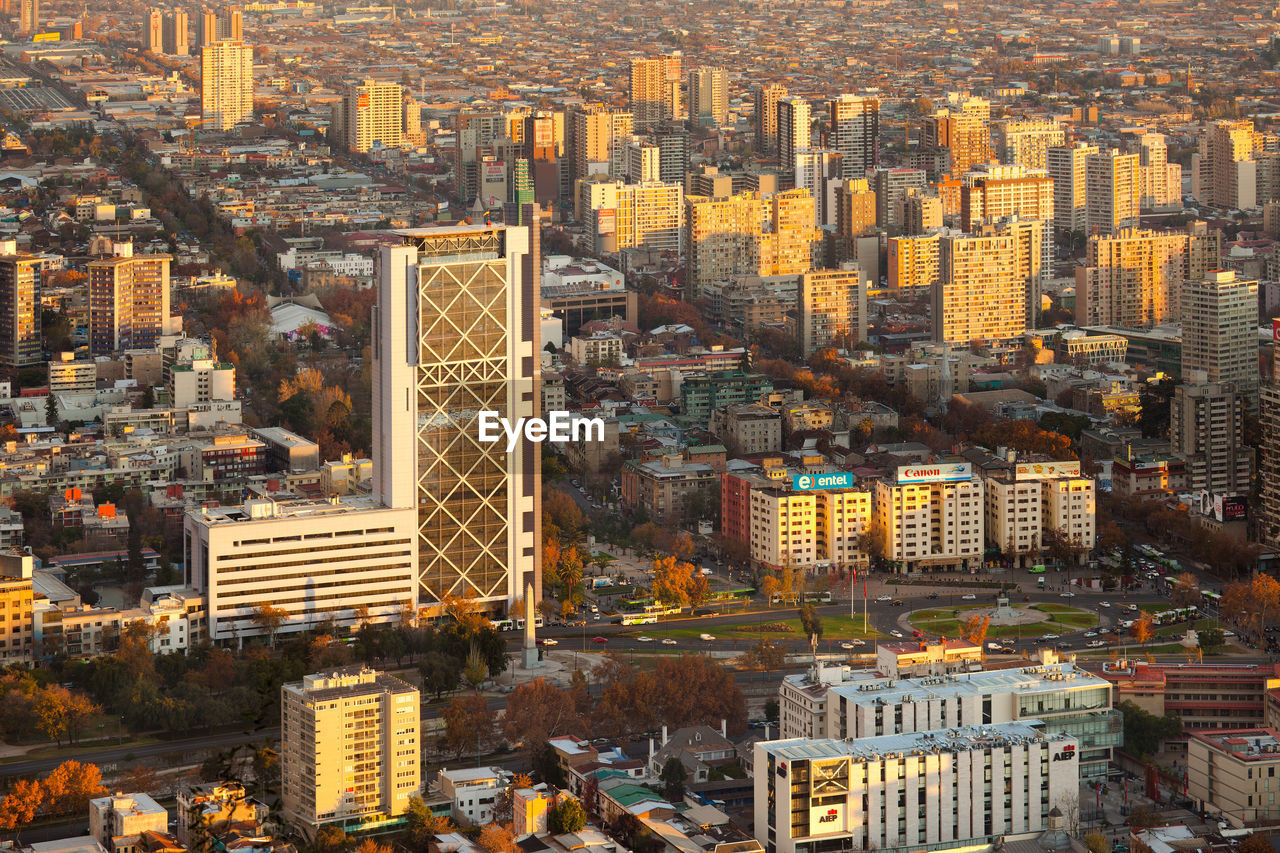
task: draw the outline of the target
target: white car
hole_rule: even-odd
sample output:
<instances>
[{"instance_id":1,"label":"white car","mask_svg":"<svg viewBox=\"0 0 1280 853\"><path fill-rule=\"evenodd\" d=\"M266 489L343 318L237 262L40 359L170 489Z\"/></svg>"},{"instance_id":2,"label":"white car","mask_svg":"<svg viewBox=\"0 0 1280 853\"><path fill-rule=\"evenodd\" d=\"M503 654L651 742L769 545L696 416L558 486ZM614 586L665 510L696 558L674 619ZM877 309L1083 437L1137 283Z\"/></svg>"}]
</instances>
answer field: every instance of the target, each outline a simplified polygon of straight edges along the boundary
<instances>
[{"instance_id":1,"label":"white car","mask_svg":"<svg viewBox=\"0 0 1280 853\"><path fill-rule=\"evenodd\" d=\"M972 593L962 595L962 600L976 600L976 595Z\"/></svg>"},{"instance_id":2,"label":"white car","mask_svg":"<svg viewBox=\"0 0 1280 853\"><path fill-rule=\"evenodd\" d=\"M654 642L653 638L646 636L637 637L637 641L647 643Z\"/></svg>"},{"instance_id":3,"label":"white car","mask_svg":"<svg viewBox=\"0 0 1280 853\"><path fill-rule=\"evenodd\" d=\"M707 641L711 641L715 640L715 636L705 633L700 634L700 639Z\"/></svg>"},{"instance_id":4,"label":"white car","mask_svg":"<svg viewBox=\"0 0 1280 853\"><path fill-rule=\"evenodd\" d=\"M886 602L892 600L891 596L887 595L881 595L876 598L876 602Z\"/></svg>"},{"instance_id":5,"label":"white car","mask_svg":"<svg viewBox=\"0 0 1280 853\"><path fill-rule=\"evenodd\" d=\"M850 650L854 649L853 643L849 642L841 642L841 648L846 650Z\"/></svg>"},{"instance_id":6,"label":"white car","mask_svg":"<svg viewBox=\"0 0 1280 853\"><path fill-rule=\"evenodd\" d=\"M665 638L661 640L661 644L666 645L671 645L673 646L677 644L677 640L670 638Z\"/></svg>"},{"instance_id":7,"label":"white car","mask_svg":"<svg viewBox=\"0 0 1280 853\"><path fill-rule=\"evenodd\" d=\"M558 641L552 638L548 638L541 641L543 646L553 647L558 645Z\"/></svg>"},{"instance_id":8,"label":"white car","mask_svg":"<svg viewBox=\"0 0 1280 853\"><path fill-rule=\"evenodd\" d=\"M1076 597L1074 593L1069 591L1065 591L1061 593L1060 592L1059 597L1065 598L1069 598Z\"/></svg>"},{"instance_id":9,"label":"white car","mask_svg":"<svg viewBox=\"0 0 1280 853\"><path fill-rule=\"evenodd\" d=\"M900 638L904 637L903 633L897 630L891 630L890 634L895 637Z\"/></svg>"},{"instance_id":10,"label":"white car","mask_svg":"<svg viewBox=\"0 0 1280 853\"><path fill-rule=\"evenodd\" d=\"M1092 648L1097 648L1105 646L1107 644L1101 640L1093 640L1086 643L1086 646Z\"/></svg>"},{"instance_id":11,"label":"white car","mask_svg":"<svg viewBox=\"0 0 1280 853\"><path fill-rule=\"evenodd\" d=\"M1111 604L1107 601L1101 601L1098 606L1101 608L1110 608Z\"/></svg>"},{"instance_id":12,"label":"white car","mask_svg":"<svg viewBox=\"0 0 1280 853\"><path fill-rule=\"evenodd\" d=\"M1083 636L1087 638L1093 638L1098 636L1097 632L1090 631L1084 633Z\"/></svg>"},{"instance_id":13,"label":"white car","mask_svg":"<svg viewBox=\"0 0 1280 853\"><path fill-rule=\"evenodd\" d=\"M856 638L851 641L854 646L862 646L866 645L866 641L862 639Z\"/></svg>"}]
</instances>

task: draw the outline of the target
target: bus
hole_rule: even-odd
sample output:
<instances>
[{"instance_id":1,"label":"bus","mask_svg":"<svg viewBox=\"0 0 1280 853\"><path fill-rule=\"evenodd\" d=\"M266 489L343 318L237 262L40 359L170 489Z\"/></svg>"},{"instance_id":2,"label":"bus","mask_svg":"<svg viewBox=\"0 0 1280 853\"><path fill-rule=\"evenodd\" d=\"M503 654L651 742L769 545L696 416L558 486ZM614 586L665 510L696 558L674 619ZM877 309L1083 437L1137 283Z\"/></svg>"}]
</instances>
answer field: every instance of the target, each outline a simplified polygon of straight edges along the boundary
<instances>
[{"instance_id":1,"label":"bus","mask_svg":"<svg viewBox=\"0 0 1280 853\"><path fill-rule=\"evenodd\" d=\"M648 614L639 614L633 613L631 614L624 614L621 618L620 624L625 626L631 625L656 624L658 620L656 615Z\"/></svg>"},{"instance_id":2,"label":"bus","mask_svg":"<svg viewBox=\"0 0 1280 853\"><path fill-rule=\"evenodd\" d=\"M805 596L805 601L811 603L830 603L832 600L832 595L830 591L824 591L822 592L807 593Z\"/></svg>"},{"instance_id":3,"label":"bus","mask_svg":"<svg viewBox=\"0 0 1280 853\"><path fill-rule=\"evenodd\" d=\"M1201 595L1204 605L1208 612L1215 614L1220 610L1222 597L1220 593L1207 590L1202 590Z\"/></svg>"}]
</instances>

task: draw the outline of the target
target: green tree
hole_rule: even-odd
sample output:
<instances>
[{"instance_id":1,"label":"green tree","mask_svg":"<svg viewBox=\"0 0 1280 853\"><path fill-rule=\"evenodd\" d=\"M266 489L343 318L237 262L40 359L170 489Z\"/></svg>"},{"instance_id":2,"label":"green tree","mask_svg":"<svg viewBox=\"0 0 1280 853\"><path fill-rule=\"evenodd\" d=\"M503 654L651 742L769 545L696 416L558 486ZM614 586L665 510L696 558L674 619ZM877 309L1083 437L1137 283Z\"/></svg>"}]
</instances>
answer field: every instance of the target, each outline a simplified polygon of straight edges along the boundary
<instances>
[{"instance_id":1,"label":"green tree","mask_svg":"<svg viewBox=\"0 0 1280 853\"><path fill-rule=\"evenodd\" d=\"M1216 628L1207 628L1197 632L1199 646L1205 654L1212 654L1221 649L1225 642L1225 637L1222 629Z\"/></svg>"},{"instance_id":2,"label":"green tree","mask_svg":"<svg viewBox=\"0 0 1280 853\"><path fill-rule=\"evenodd\" d=\"M775 699L770 699L766 701L764 708L764 717L766 721L777 721L780 713L780 703Z\"/></svg>"},{"instance_id":3,"label":"green tree","mask_svg":"<svg viewBox=\"0 0 1280 853\"><path fill-rule=\"evenodd\" d=\"M438 701L444 692L451 691L459 685L461 673L458 660L441 652L432 650L425 655L418 665L423 690L433 694Z\"/></svg>"},{"instance_id":4,"label":"green tree","mask_svg":"<svg viewBox=\"0 0 1280 853\"><path fill-rule=\"evenodd\" d=\"M588 818L581 804L577 799L567 795L559 797L557 804L548 811L547 820L548 830L554 835L579 832L585 825Z\"/></svg>"},{"instance_id":5,"label":"green tree","mask_svg":"<svg viewBox=\"0 0 1280 853\"><path fill-rule=\"evenodd\" d=\"M1122 713L1124 725L1124 741L1126 750L1139 756L1147 756L1155 754L1166 740L1179 736L1182 732L1181 720L1175 715L1167 714L1163 716L1155 715L1126 700L1117 706Z\"/></svg>"},{"instance_id":6,"label":"green tree","mask_svg":"<svg viewBox=\"0 0 1280 853\"><path fill-rule=\"evenodd\" d=\"M805 604L799 609L799 613L802 629L806 637L821 639L823 634L823 629L821 616L816 607L810 604Z\"/></svg>"},{"instance_id":7,"label":"green tree","mask_svg":"<svg viewBox=\"0 0 1280 853\"><path fill-rule=\"evenodd\" d=\"M660 775L660 779L663 783L663 793L669 800L676 801L683 797L687 775L687 771L679 757L673 755L665 762Z\"/></svg>"}]
</instances>

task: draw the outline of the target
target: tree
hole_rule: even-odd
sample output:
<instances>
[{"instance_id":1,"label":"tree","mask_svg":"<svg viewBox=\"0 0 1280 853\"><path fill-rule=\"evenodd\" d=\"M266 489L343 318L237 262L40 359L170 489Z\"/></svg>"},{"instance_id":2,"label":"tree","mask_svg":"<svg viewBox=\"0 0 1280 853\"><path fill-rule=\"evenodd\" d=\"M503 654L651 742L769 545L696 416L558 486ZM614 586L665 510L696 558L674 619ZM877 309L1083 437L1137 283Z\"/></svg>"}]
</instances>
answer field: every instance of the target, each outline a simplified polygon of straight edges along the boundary
<instances>
[{"instance_id":1,"label":"tree","mask_svg":"<svg viewBox=\"0 0 1280 853\"><path fill-rule=\"evenodd\" d=\"M823 634L822 620L817 608L810 604L805 604L799 608L799 615L803 633L812 641L821 639Z\"/></svg>"},{"instance_id":2,"label":"tree","mask_svg":"<svg viewBox=\"0 0 1280 853\"><path fill-rule=\"evenodd\" d=\"M49 393L46 397L45 413L46 421L46 426L57 426L59 420L57 402L53 394Z\"/></svg>"},{"instance_id":3,"label":"tree","mask_svg":"<svg viewBox=\"0 0 1280 853\"><path fill-rule=\"evenodd\" d=\"M1193 572L1183 572L1176 577L1171 594L1171 601L1175 607L1199 606L1202 599L1198 579Z\"/></svg>"},{"instance_id":4,"label":"tree","mask_svg":"<svg viewBox=\"0 0 1280 853\"><path fill-rule=\"evenodd\" d=\"M277 633L288 619L289 613L281 608L274 606L269 602L265 602L254 608L252 619L253 623L263 630L268 635L269 645L274 650Z\"/></svg>"},{"instance_id":5,"label":"tree","mask_svg":"<svg viewBox=\"0 0 1280 853\"><path fill-rule=\"evenodd\" d=\"M1110 853L1112 848L1109 840L1101 831L1093 830L1085 834L1083 839L1086 847L1090 853Z\"/></svg>"},{"instance_id":6,"label":"tree","mask_svg":"<svg viewBox=\"0 0 1280 853\"><path fill-rule=\"evenodd\" d=\"M984 641L990 625L990 614L975 612L971 612L964 617L961 623L960 630L961 636L972 644L980 646Z\"/></svg>"},{"instance_id":7,"label":"tree","mask_svg":"<svg viewBox=\"0 0 1280 853\"><path fill-rule=\"evenodd\" d=\"M670 606L688 606L691 602L690 594L694 574L702 575L691 563L678 561L674 555L653 560L653 581L652 588L655 599L660 603Z\"/></svg>"},{"instance_id":8,"label":"tree","mask_svg":"<svg viewBox=\"0 0 1280 853\"><path fill-rule=\"evenodd\" d=\"M679 757L672 755L664 764L659 778L663 783L663 791L668 800L677 801L683 797L687 775L687 771Z\"/></svg>"},{"instance_id":9,"label":"tree","mask_svg":"<svg viewBox=\"0 0 1280 853\"><path fill-rule=\"evenodd\" d=\"M492 740L494 726L492 714L484 697L477 694L456 697L444 710L442 714L445 725L445 741L454 751L457 757L461 758L468 750L474 748L478 756L484 744Z\"/></svg>"},{"instance_id":10,"label":"tree","mask_svg":"<svg viewBox=\"0 0 1280 853\"><path fill-rule=\"evenodd\" d=\"M567 795L562 795L557 800L556 804L548 811L547 822L549 832L555 835L579 832L585 825L587 818L584 809L577 799Z\"/></svg>"},{"instance_id":11,"label":"tree","mask_svg":"<svg viewBox=\"0 0 1280 853\"><path fill-rule=\"evenodd\" d=\"M410 797L407 815L407 827L410 844L421 853L425 853L429 841L436 835L453 831L454 826L448 817L433 815L427 807L421 796L415 794Z\"/></svg>"},{"instance_id":12,"label":"tree","mask_svg":"<svg viewBox=\"0 0 1280 853\"><path fill-rule=\"evenodd\" d=\"M1238 849L1240 853L1276 853L1276 849L1266 836L1260 833L1254 833L1242 840Z\"/></svg>"},{"instance_id":13,"label":"tree","mask_svg":"<svg viewBox=\"0 0 1280 853\"><path fill-rule=\"evenodd\" d=\"M356 848L355 853L392 853L392 847L380 844L372 838L365 838Z\"/></svg>"},{"instance_id":14,"label":"tree","mask_svg":"<svg viewBox=\"0 0 1280 853\"><path fill-rule=\"evenodd\" d=\"M757 669L764 670L778 669L785 665L786 657L785 647L781 644L767 639L763 639L756 642L748 652L746 656L749 665Z\"/></svg>"},{"instance_id":15,"label":"tree","mask_svg":"<svg viewBox=\"0 0 1280 853\"><path fill-rule=\"evenodd\" d=\"M1182 732L1182 726L1179 718L1174 715L1157 716L1148 712L1131 702L1125 701L1116 705L1123 715L1124 741L1126 750L1141 757L1155 754L1167 739L1179 736Z\"/></svg>"},{"instance_id":16,"label":"tree","mask_svg":"<svg viewBox=\"0 0 1280 853\"><path fill-rule=\"evenodd\" d=\"M522 742L527 745L539 744L553 738L575 731L581 723L571 694L541 678L520 685L509 695L504 715L503 729L508 743Z\"/></svg>"},{"instance_id":17,"label":"tree","mask_svg":"<svg viewBox=\"0 0 1280 853\"><path fill-rule=\"evenodd\" d=\"M516 843L512 832L497 822L486 825L482 828L477 841L478 846L487 853L519 853L520 849Z\"/></svg>"},{"instance_id":18,"label":"tree","mask_svg":"<svg viewBox=\"0 0 1280 853\"><path fill-rule=\"evenodd\" d=\"M85 722L101 711L100 707L83 694L58 685L53 685L40 691L35 700L33 710L36 715L40 729L49 737L60 745L64 736L69 743L75 743Z\"/></svg>"},{"instance_id":19,"label":"tree","mask_svg":"<svg viewBox=\"0 0 1280 853\"><path fill-rule=\"evenodd\" d=\"M556 788L563 788L567 782L555 748L548 742L535 747L530 750L531 756L531 766L534 773L545 783Z\"/></svg>"},{"instance_id":20,"label":"tree","mask_svg":"<svg viewBox=\"0 0 1280 853\"><path fill-rule=\"evenodd\" d=\"M775 699L770 699L766 701L764 708L764 717L766 721L777 721L780 713L780 703Z\"/></svg>"},{"instance_id":21,"label":"tree","mask_svg":"<svg viewBox=\"0 0 1280 853\"><path fill-rule=\"evenodd\" d=\"M102 783L100 770L96 765L68 759L50 772L43 782L44 799L49 811L54 814L79 813L87 809L89 800L103 795L107 792Z\"/></svg>"},{"instance_id":22,"label":"tree","mask_svg":"<svg viewBox=\"0 0 1280 853\"><path fill-rule=\"evenodd\" d=\"M489 669L485 660L477 645L473 642L463 665L462 672L463 677L472 685L473 689L478 690L480 685L485 681L489 674Z\"/></svg>"},{"instance_id":23,"label":"tree","mask_svg":"<svg viewBox=\"0 0 1280 853\"><path fill-rule=\"evenodd\" d=\"M1144 644L1150 641L1154 635L1154 624L1153 619L1149 612L1143 611L1130 627L1129 631L1137 643Z\"/></svg>"},{"instance_id":24,"label":"tree","mask_svg":"<svg viewBox=\"0 0 1280 853\"><path fill-rule=\"evenodd\" d=\"M312 843L312 847L316 853L338 853L348 849L350 842L349 838L341 827L333 824L328 824L319 828Z\"/></svg>"},{"instance_id":25,"label":"tree","mask_svg":"<svg viewBox=\"0 0 1280 853\"><path fill-rule=\"evenodd\" d=\"M457 659L438 651L433 650L425 655L418 665L423 690L434 694L437 701L444 692L454 690L460 682L461 671Z\"/></svg>"},{"instance_id":26,"label":"tree","mask_svg":"<svg viewBox=\"0 0 1280 853\"><path fill-rule=\"evenodd\" d=\"M0 803L0 830L15 833L15 841L22 828L30 823L34 818L37 810L44 800L44 791L37 781L26 779L18 779L11 785L7 794Z\"/></svg>"},{"instance_id":27,"label":"tree","mask_svg":"<svg viewBox=\"0 0 1280 853\"><path fill-rule=\"evenodd\" d=\"M1224 632L1218 628L1206 628L1201 630L1197 631L1197 638L1200 649L1206 654L1212 654L1221 648L1225 643L1225 639Z\"/></svg>"}]
</instances>

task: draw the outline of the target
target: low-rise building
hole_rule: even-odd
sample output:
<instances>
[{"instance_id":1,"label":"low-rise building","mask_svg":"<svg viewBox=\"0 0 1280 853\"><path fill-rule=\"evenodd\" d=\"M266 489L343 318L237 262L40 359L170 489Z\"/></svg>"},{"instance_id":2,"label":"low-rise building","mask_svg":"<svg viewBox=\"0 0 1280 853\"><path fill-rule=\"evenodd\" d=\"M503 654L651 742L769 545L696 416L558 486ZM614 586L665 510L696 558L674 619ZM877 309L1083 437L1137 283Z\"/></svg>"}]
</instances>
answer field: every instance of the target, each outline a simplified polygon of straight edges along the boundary
<instances>
[{"instance_id":1,"label":"low-rise building","mask_svg":"<svg viewBox=\"0 0 1280 853\"><path fill-rule=\"evenodd\" d=\"M694 495L715 488L718 480L717 472L710 464L685 461L680 455L668 454L658 460L626 462L621 471L621 497L624 505L633 510L643 508L650 519L665 522L681 520L688 501Z\"/></svg>"},{"instance_id":2,"label":"low-rise building","mask_svg":"<svg viewBox=\"0 0 1280 853\"><path fill-rule=\"evenodd\" d=\"M463 824L480 826L493 822L495 804L498 797L504 790L509 780L508 774L500 768L492 767L449 769L438 770L437 779L440 792L451 801L453 818Z\"/></svg>"},{"instance_id":3,"label":"low-rise building","mask_svg":"<svg viewBox=\"0 0 1280 853\"><path fill-rule=\"evenodd\" d=\"M772 407L757 403L747 403L727 406L713 412L709 430L740 456L762 453L776 452L782 449L782 415Z\"/></svg>"},{"instance_id":4,"label":"low-rise building","mask_svg":"<svg viewBox=\"0 0 1280 853\"><path fill-rule=\"evenodd\" d=\"M139 836L146 832L168 833L168 812L146 793L131 793L96 798L89 800L89 833L108 850L114 853L133 853L139 848Z\"/></svg>"},{"instance_id":5,"label":"low-rise building","mask_svg":"<svg viewBox=\"0 0 1280 853\"><path fill-rule=\"evenodd\" d=\"M1128 701L1155 715L1176 714L1185 730L1253 727L1266 725L1267 694L1280 686L1280 665L1273 663L1250 664L1212 663L1161 664L1122 659L1103 663L1095 672L1113 684L1116 703Z\"/></svg>"},{"instance_id":6,"label":"low-rise building","mask_svg":"<svg viewBox=\"0 0 1280 853\"><path fill-rule=\"evenodd\" d=\"M1280 804L1276 801L1280 788L1280 733L1273 729L1251 727L1192 732L1187 747L1187 795L1194 800L1198 808L1216 811L1235 827L1273 822L1280 817Z\"/></svg>"}]
</instances>

